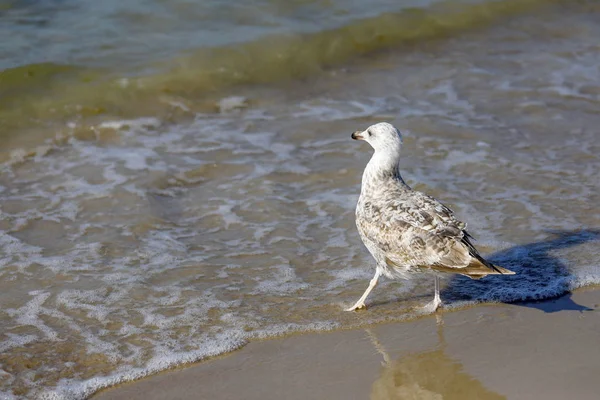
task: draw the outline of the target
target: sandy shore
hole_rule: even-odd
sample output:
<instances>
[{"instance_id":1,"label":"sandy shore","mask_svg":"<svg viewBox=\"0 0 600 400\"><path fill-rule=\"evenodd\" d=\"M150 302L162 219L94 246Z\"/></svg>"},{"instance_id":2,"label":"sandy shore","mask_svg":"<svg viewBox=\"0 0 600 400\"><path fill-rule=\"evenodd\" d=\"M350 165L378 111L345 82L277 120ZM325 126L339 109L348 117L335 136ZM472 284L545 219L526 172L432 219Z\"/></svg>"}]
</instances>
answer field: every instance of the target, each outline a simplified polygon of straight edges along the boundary
<instances>
[{"instance_id":1,"label":"sandy shore","mask_svg":"<svg viewBox=\"0 0 600 400\"><path fill-rule=\"evenodd\" d=\"M507 305L484 306L453 312L446 312L409 322L374 326L367 329L300 335L280 339L255 342L230 355L106 390L93 397L94 400L211 399L411 399L446 399L596 399L600 397L600 290L587 289L552 301ZM365 312L377 312L377 307Z\"/></svg>"}]
</instances>

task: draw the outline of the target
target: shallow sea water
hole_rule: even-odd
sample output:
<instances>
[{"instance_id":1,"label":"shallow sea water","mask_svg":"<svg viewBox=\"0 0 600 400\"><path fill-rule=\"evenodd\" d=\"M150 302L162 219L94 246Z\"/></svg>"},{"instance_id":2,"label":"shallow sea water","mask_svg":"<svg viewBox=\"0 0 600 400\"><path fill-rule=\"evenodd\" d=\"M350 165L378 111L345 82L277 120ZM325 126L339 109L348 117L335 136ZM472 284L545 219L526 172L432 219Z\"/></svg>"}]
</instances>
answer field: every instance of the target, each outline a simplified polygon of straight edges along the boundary
<instances>
[{"instance_id":1,"label":"shallow sea water","mask_svg":"<svg viewBox=\"0 0 600 400\"><path fill-rule=\"evenodd\" d=\"M600 284L600 212L600 158L600 57L598 8L595 2L557 3L535 13L526 13L442 39L402 44L357 58L309 77L270 85L239 85L210 111L171 101L168 112L124 118L103 115L95 119L72 118L55 130L31 133L30 145L10 149L0 167L0 398L79 399L107 386L239 348L249 340L305 331L339 329L413 317L414 306L429 300L433 287L430 277L403 282L384 281L369 298L367 312L343 312L365 289L374 267L355 230L354 215L361 174L371 152L367 144L350 140L350 133L386 119L406 134L401 170L410 185L442 200L467 222L480 250L495 262L517 272L515 276L491 277L478 281L454 277L445 281L442 296L449 308L489 302L541 299L559 295L577 287Z\"/></svg>"}]
</instances>

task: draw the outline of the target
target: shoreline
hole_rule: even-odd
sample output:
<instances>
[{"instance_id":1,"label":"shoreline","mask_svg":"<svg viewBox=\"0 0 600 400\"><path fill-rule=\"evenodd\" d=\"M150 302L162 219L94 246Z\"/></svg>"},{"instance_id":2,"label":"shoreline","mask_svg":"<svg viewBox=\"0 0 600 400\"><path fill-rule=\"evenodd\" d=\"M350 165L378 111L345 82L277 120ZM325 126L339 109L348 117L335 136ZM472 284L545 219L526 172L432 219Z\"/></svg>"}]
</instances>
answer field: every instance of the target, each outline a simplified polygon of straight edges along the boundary
<instances>
[{"instance_id":1,"label":"shoreline","mask_svg":"<svg viewBox=\"0 0 600 400\"><path fill-rule=\"evenodd\" d=\"M439 313L409 321L377 325L357 329L287 336L283 338L251 342L238 351L103 390L92 396L92 400L209 398L214 399L321 399L392 399L397 398L434 399L441 395L445 399L473 398L486 399L525 399L529 398L562 399L569 395L579 399L596 398L600 384L593 379L600 371L600 349L597 345L600 328L600 289L596 287L581 289L555 299L536 302L486 305Z\"/></svg>"}]
</instances>

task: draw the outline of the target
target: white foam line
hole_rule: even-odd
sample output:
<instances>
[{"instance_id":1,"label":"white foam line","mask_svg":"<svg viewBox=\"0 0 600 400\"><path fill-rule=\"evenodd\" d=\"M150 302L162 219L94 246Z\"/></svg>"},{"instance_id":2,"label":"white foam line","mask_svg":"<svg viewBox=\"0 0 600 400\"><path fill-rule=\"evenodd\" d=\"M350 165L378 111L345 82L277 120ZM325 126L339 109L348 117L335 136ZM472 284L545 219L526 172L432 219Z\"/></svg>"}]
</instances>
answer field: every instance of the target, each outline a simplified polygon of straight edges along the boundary
<instances>
[{"instance_id":1,"label":"white foam line","mask_svg":"<svg viewBox=\"0 0 600 400\"><path fill-rule=\"evenodd\" d=\"M10 309L5 311L11 316L16 317L16 320L19 324L33 326L39 330L50 340L54 341L58 339L58 333L45 324L43 320L39 316L43 310L42 306L51 295L50 293L41 291L33 291L28 294L35 297L22 307L17 309Z\"/></svg>"}]
</instances>

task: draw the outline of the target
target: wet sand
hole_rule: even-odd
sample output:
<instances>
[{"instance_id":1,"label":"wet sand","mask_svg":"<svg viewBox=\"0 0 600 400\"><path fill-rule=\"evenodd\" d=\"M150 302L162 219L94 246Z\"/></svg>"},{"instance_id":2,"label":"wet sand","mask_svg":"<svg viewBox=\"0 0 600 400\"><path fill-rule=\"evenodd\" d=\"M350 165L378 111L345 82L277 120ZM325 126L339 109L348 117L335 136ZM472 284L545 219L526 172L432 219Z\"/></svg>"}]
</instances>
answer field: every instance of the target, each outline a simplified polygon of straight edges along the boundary
<instances>
[{"instance_id":1,"label":"wet sand","mask_svg":"<svg viewBox=\"0 0 600 400\"><path fill-rule=\"evenodd\" d=\"M299 335L278 339L254 342L229 355L106 390L93 397L94 400L151 399L457 399L596 399L600 390L600 292L597 288L578 291L560 298L543 302L482 306L456 311L443 311L435 315L408 322L378 325L363 329ZM376 306L365 312L377 313ZM360 318L365 314L357 311L356 318Z\"/></svg>"}]
</instances>

